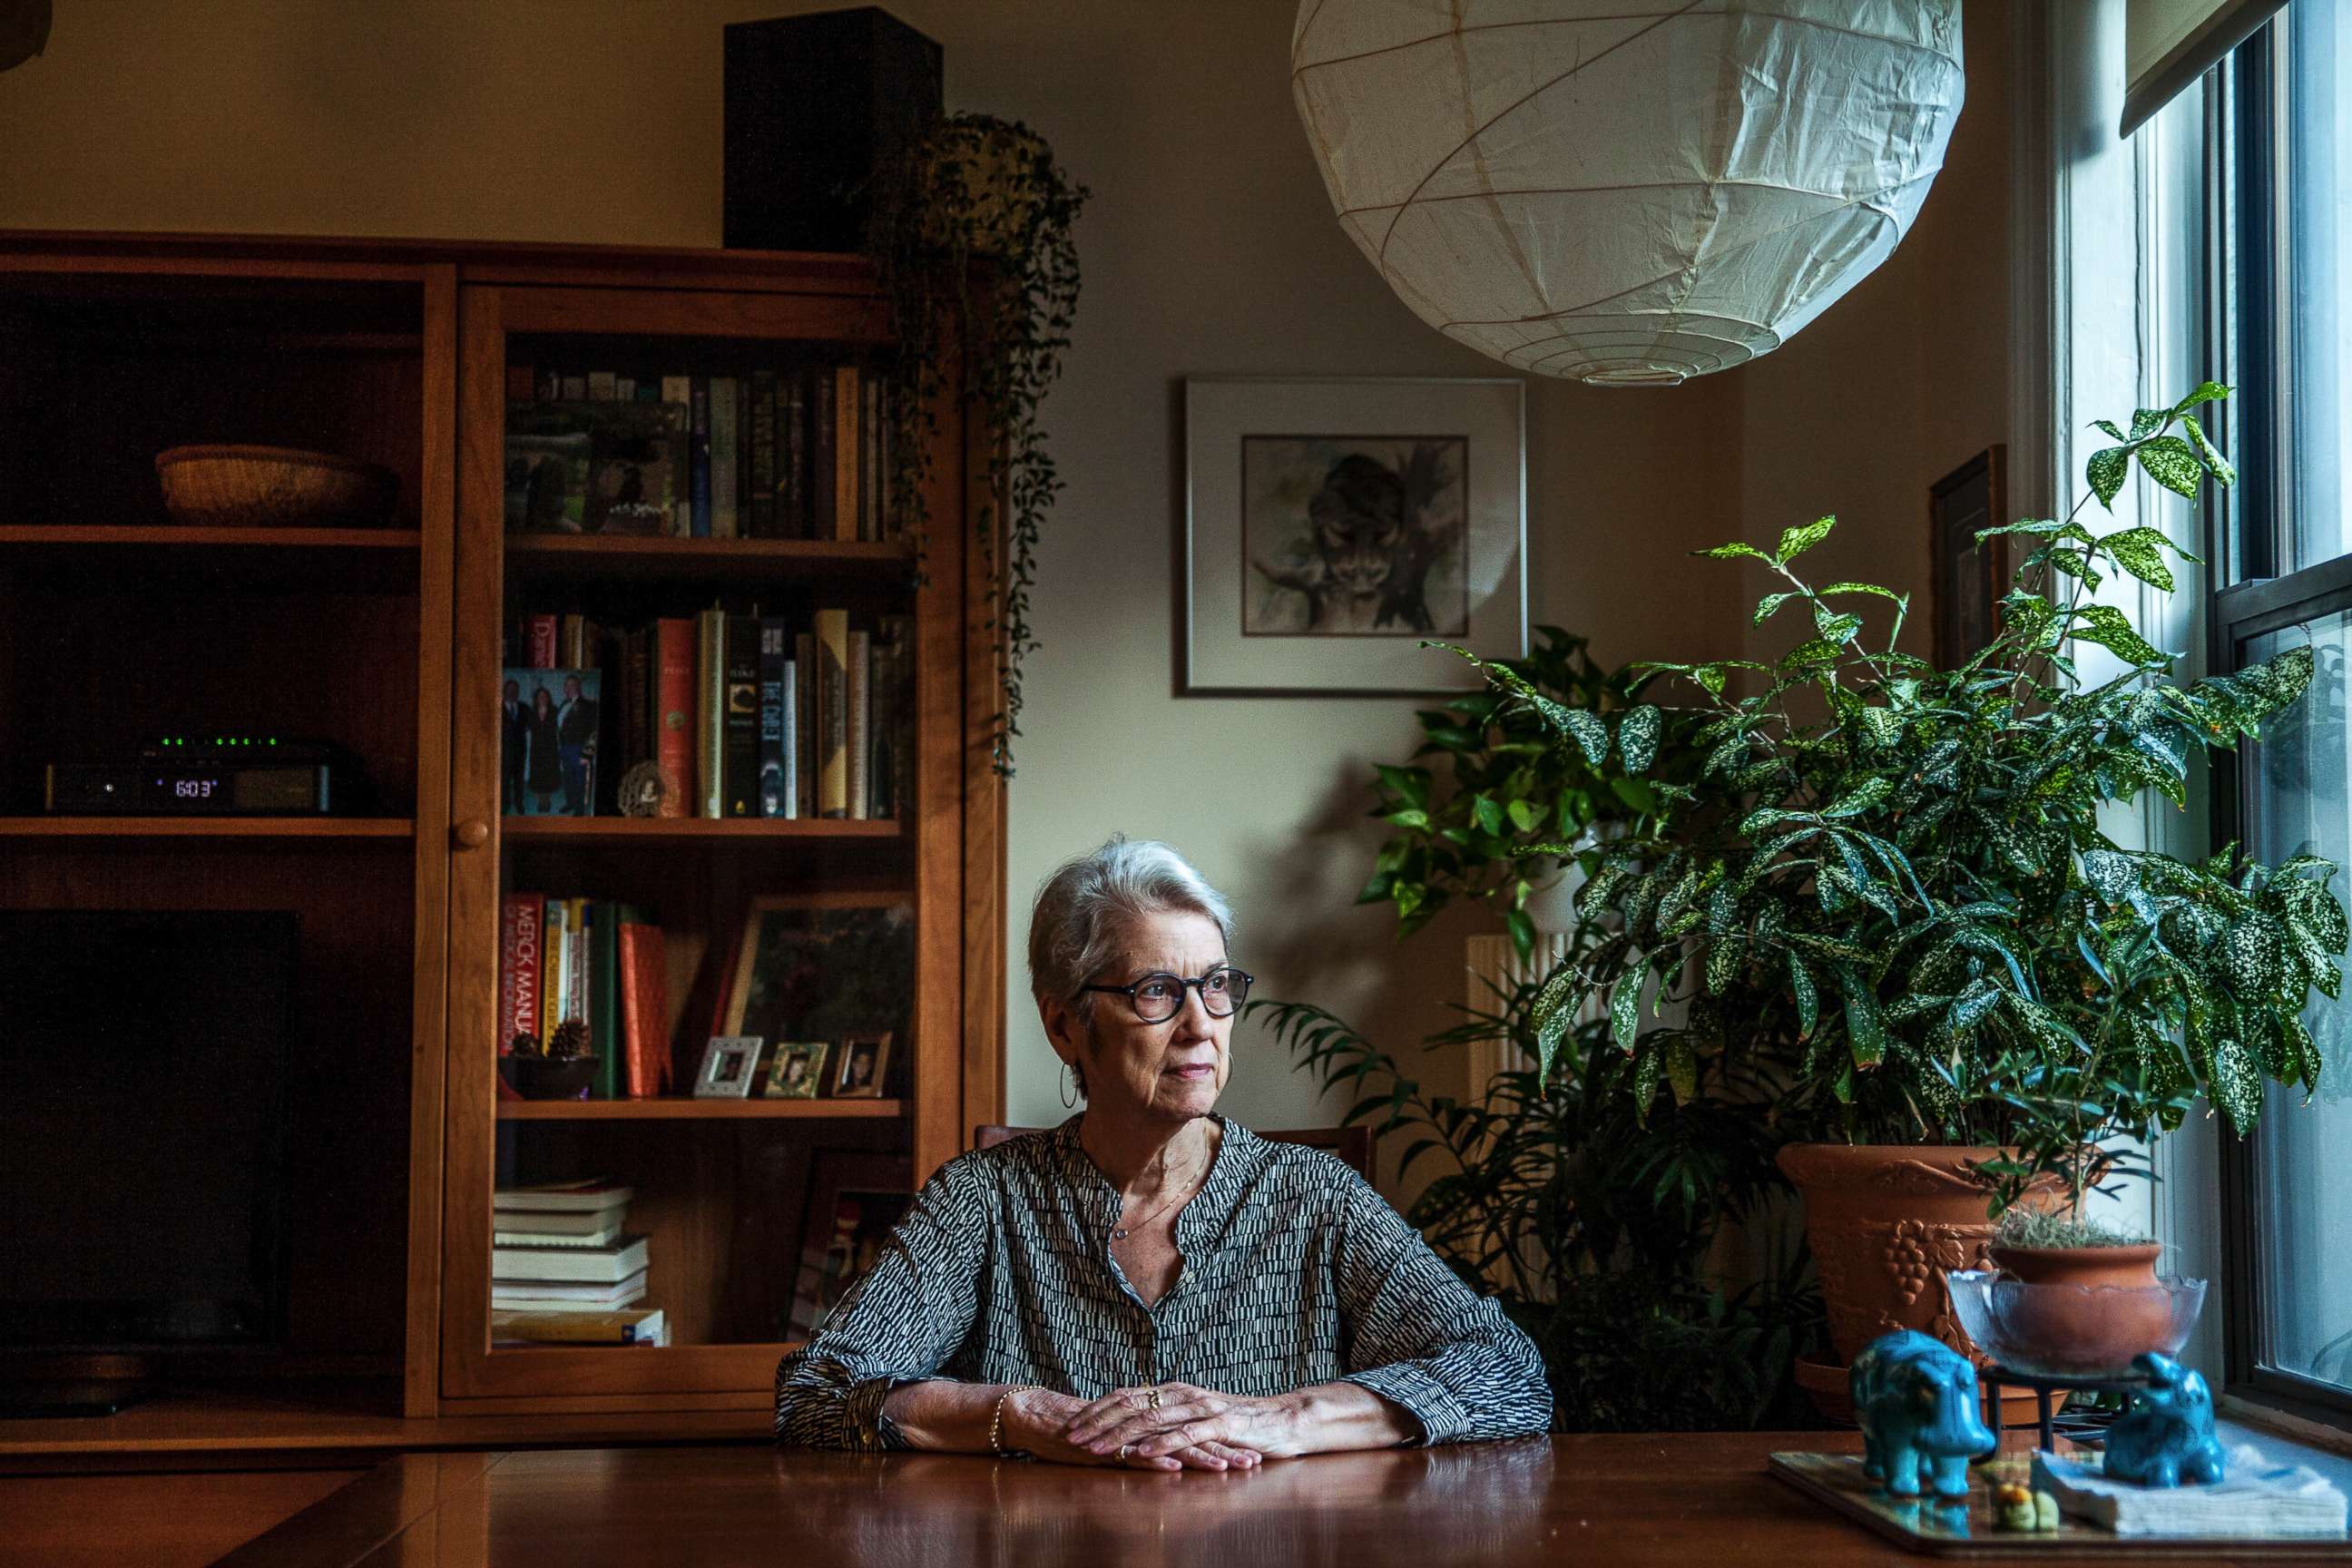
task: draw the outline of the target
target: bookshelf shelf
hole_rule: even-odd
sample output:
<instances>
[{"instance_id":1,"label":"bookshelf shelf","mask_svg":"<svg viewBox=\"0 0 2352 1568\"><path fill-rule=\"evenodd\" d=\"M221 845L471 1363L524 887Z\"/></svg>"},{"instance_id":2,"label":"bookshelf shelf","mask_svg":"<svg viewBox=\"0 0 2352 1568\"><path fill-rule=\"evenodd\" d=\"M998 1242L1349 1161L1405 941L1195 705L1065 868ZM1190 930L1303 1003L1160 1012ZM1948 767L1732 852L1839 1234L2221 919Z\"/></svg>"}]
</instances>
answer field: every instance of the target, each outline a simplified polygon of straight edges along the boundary
<instances>
[{"instance_id":1,"label":"bookshelf shelf","mask_svg":"<svg viewBox=\"0 0 2352 1568\"><path fill-rule=\"evenodd\" d=\"M411 528L198 527L164 524L49 525L0 524L0 546L120 546L162 549L258 548L275 550L352 549L379 551L415 551L421 545L421 530Z\"/></svg>"},{"instance_id":2,"label":"bookshelf shelf","mask_svg":"<svg viewBox=\"0 0 2352 1568\"><path fill-rule=\"evenodd\" d=\"M340 838L410 840L416 835L413 819L386 817L336 817L100 816L42 816L0 817L0 837L198 838Z\"/></svg>"},{"instance_id":3,"label":"bookshelf shelf","mask_svg":"<svg viewBox=\"0 0 2352 1568\"><path fill-rule=\"evenodd\" d=\"M517 841L588 843L600 841L686 843L698 841L758 839L894 839L901 837L901 823L896 819L866 820L755 818L738 819L510 816L501 818L502 832Z\"/></svg>"},{"instance_id":4,"label":"bookshelf shelf","mask_svg":"<svg viewBox=\"0 0 2352 1568\"><path fill-rule=\"evenodd\" d=\"M740 1100L666 1097L661 1099L588 1100L502 1100L496 1107L499 1121L752 1120L846 1120L898 1118L904 1111L904 1103L897 1099L847 1100Z\"/></svg>"},{"instance_id":5,"label":"bookshelf shelf","mask_svg":"<svg viewBox=\"0 0 2352 1568\"><path fill-rule=\"evenodd\" d=\"M751 582L807 577L850 577L886 584L911 576L916 560L910 548L898 542L837 542L789 539L683 539L556 534L514 534L503 541L509 568L538 577L677 577Z\"/></svg>"}]
</instances>

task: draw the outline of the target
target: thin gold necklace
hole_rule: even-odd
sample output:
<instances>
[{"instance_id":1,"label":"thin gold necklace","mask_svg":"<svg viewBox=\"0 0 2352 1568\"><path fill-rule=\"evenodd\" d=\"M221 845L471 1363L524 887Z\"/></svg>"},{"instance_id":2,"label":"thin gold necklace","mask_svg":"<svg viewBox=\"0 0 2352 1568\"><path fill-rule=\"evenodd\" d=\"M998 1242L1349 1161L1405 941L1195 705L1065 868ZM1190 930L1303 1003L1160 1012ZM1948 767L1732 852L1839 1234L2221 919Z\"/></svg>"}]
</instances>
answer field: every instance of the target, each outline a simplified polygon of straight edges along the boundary
<instances>
[{"instance_id":1,"label":"thin gold necklace","mask_svg":"<svg viewBox=\"0 0 2352 1568\"><path fill-rule=\"evenodd\" d=\"M1175 1196L1164 1202L1141 1220L1129 1222L1116 1223L1111 1232L1112 1240L1126 1239L1132 1230L1138 1229L1171 1207L1193 1194L1190 1190L1193 1182L1205 1173L1205 1163L1202 1170L1188 1175L1182 1186L1180 1186Z\"/></svg>"}]
</instances>

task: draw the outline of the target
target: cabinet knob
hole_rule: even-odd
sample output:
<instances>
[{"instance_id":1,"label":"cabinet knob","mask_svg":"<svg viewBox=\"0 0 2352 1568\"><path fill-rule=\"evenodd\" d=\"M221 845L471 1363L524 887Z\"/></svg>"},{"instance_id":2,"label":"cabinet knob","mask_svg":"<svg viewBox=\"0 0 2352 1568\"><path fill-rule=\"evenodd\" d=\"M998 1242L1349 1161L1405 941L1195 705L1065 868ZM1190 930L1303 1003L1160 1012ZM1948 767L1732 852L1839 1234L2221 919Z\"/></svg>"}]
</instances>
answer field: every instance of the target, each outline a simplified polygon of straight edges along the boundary
<instances>
[{"instance_id":1,"label":"cabinet knob","mask_svg":"<svg viewBox=\"0 0 2352 1568\"><path fill-rule=\"evenodd\" d=\"M466 820L457 825L453 831L453 837L458 847L468 849L478 848L487 843L490 834L489 826L479 818Z\"/></svg>"}]
</instances>

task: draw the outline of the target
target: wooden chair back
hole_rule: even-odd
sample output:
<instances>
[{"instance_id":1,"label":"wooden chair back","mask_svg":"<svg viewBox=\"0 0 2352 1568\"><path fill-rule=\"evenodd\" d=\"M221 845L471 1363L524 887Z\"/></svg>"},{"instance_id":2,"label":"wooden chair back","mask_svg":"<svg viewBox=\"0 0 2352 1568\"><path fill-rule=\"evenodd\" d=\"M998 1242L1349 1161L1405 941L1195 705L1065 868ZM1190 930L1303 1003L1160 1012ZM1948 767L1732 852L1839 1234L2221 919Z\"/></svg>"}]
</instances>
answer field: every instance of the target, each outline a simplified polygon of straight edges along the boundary
<instances>
[{"instance_id":1,"label":"wooden chair back","mask_svg":"<svg viewBox=\"0 0 2352 1568\"><path fill-rule=\"evenodd\" d=\"M1335 1155L1369 1182L1372 1180L1373 1142L1370 1130L1360 1125L1262 1131L1259 1135L1268 1139L1322 1150ZM975 1127L972 1145L975 1150L991 1148L1018 1135L1045 1129L985 1124Z\"/></svg>"}]
</instances>

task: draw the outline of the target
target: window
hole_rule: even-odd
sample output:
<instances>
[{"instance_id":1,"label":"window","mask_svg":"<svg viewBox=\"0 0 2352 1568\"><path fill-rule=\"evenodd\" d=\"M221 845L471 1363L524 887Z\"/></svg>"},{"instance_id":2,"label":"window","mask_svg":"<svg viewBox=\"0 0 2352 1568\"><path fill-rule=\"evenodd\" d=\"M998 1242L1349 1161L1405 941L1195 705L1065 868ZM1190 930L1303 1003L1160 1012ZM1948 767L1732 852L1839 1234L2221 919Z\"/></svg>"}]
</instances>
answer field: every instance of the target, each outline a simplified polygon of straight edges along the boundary
<instances>
[{"instance_id":1,"label":"window","mask_svg":"<svg viewBox=\"0 0 2352 1568\"><path fill-rule=\"evenodd\" d=\"M2233 669L2305 644L2317 653L2317 673L2306 699L2214 779L2215 841L2242 840L2248 853L2272 863L2296 854L2321 854L2345 869L2330 886L2343 898L2352 887L2352 788L2347 788L2347 655L2352 655L2352 493L2343 465L2352 447L2352 6L2294 0L2205 79L2206 347L2218 378L2234 384L2223 438L2243 474L2235 494L2211 512L2211 662ZM2224 1157L2231 1384L2248 1393L2352 1412L2352 985L2342 999L2316 998L2305 1018L2328 1061L2314 1100L2273 1087L2258 1133Z\"/></svg>"}]
</instances>

